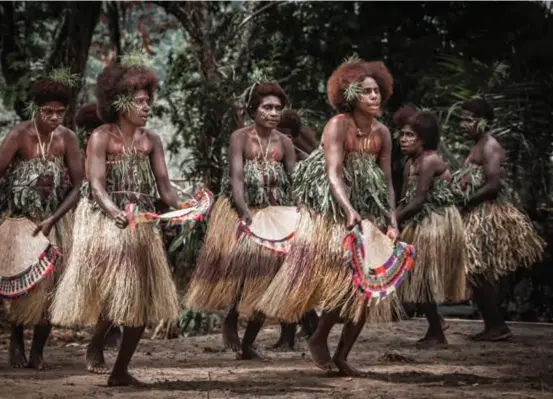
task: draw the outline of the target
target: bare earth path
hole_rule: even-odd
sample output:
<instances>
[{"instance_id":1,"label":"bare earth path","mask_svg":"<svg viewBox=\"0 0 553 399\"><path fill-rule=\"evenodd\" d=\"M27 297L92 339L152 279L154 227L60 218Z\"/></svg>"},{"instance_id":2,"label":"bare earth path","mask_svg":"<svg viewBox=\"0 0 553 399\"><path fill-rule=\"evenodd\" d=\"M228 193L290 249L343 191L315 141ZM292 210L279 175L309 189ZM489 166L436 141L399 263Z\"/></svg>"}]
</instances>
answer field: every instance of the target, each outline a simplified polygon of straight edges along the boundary
<instances>
[{"instance_id":1,"label":"bare earth path","mask_svg":"<svg viewBox=\"0 0 553 399\"><path fill-rule=\"evenodd\" d=\"M143 340L133 360L132 370L137 377L149 385L143 389L106 387L106 377L85 373L83 358L85 341L68 343L68 332L57 330L44 355L53 368L39 373L32 370L14 370L7 367L7 334L0 335L0 398L191 398L331 398L341 399L358 398L368 399L441 398L553 398L553 326L519 325L512 326L515 337L509 342L490 344L472 343L466 339L466 334L479 331L481 324L476 322L449 321L451 328L446 332L451 345L448 349L422 351L414 348L414 341L423 335L426 326L423 320L413 320L375 329L365 328L351 356L351 363L366 372L366 378L350 379L327 375L312 366L304 342L300 342L296 352L275 352L265 349L264 353L270 357L270 361L260 362L235 361L233 352L222 352L219 335L161 341ZM270 326L261 333L259 344L262 348L275 342L278 337L278 329ZM331 344L336 345L339 331L334 329ZM115 352L107 352L107 362L112 365Z\"/></svg>"}]
</instances>

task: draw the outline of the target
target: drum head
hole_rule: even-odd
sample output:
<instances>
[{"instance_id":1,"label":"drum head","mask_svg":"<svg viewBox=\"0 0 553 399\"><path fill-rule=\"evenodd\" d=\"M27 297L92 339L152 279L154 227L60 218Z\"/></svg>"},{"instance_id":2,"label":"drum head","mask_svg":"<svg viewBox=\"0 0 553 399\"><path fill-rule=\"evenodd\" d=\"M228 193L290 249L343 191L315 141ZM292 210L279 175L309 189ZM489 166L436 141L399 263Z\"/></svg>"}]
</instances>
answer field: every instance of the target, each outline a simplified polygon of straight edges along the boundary
<instances>
[{"instance_id":1,"label":"drum head","mask_svg":"<svg viewBox=\"0 0 553 399\"><path fill-rule=\"evenodd\" d=\"M250 232L257 237L269 241L280 241L288 239L294 234L301 214L298 212L296 207L278 206L269 206L271 207L264 208L256 212L252 219L252 223L249 227Z\"/></svg>"}]
</instances>

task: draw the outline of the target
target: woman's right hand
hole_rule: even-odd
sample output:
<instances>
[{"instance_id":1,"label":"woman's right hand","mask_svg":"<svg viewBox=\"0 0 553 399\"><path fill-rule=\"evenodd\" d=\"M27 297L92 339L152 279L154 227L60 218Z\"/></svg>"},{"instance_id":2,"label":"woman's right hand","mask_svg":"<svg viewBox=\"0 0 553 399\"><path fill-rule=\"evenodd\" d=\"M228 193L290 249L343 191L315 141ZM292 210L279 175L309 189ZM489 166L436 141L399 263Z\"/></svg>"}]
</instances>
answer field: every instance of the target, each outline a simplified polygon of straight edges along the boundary
<instances>
[{"instance_id":1,"label":"woman's right hand","mask_svg":"<svg viewBox=\"0 0 553 399\"><path fill-rule=\"evenodd\" d=\"M124 211L120 211L120 210L113 215L112 216L113 218L117 227L121 229L123 229L127 227L129 223L128 217L127 216Z\"/></svg>"},{"instance_id":2,"label":"woman's right hand","mask_svg":"<svg viewBox=\"0 0 553 399\"><path fill-rule=\"evenodd\" d=\"M362 219L361 217L354 209L350 209L347 213L346 215L347 221L347 229L349 230L353 229L358 224L361 228L361 223Z\"/></svg>"},{"instance_id":3,"label":"woman's right hand","mask_svg":"<svg viewBox=\"0 0 553 399\"><path fill-rule=\"evenodd\" d=\"M251 225L252 221L252 216L248 208L242 212L241 220L247 225Z\"/></svg>"}]
</instances>

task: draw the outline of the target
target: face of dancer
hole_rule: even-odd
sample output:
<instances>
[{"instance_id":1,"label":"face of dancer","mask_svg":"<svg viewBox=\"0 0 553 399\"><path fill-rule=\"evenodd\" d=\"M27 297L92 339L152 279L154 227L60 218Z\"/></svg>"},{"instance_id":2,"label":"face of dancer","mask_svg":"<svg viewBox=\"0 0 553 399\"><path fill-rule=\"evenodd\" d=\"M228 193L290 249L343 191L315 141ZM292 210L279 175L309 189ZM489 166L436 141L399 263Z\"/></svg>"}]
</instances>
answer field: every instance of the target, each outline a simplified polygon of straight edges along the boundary
<instances>
[{"instance_id":1,"label":"face of dancer","mask_svg":"<svg viewBox=\"0 0 553 399\"><path fill-rule=\"evenodd\" d=\"M461 116L461 129L462 133L468 137L473 137L478 134L478 124L481 118L479 118L473 113L467 110L463 110Z\"/></svg>"},{"instance_id":2,"label":"face of dancer","mask_svg":"<svg viewBox=\"0 0 553 399\"><path fill-rule=\"evenodd\" d=\"M282 114L283 108L281 100L278 97L271 95L264 97L256 111L255 120L255 124L256 124L265 128L272 129L276 128L280 120Z\"/></svg>"},{"instance_id":3,"label":"face of dancer","mask_svg":"<svg viewBox=\"0 0 553 399\"><path fill-rule=\"evenodd\" d=\"M380 112L381 101L382 97L381 96L380 89L376 81L371 77L366 77L361 83L362 92L357 101L357 108L361 110L365 113L374 116L378 116Z\"/></svg>"},{"instance_id":4,"label":"face of dancer","mask_svg":"<svg viewBox=\"0 0 553 399\"><path fill-rule=\"evenodd\" d=\"M56 101L49 101L43 105L39 108L39 112L36 118L37 127L43 132L51 132L61 125L63 121L66 112L66 108L64 104L60 102Z\"/></svg>"},{"instance_id":5,"label":"face of dancer","mask_svg":"<svg viewBox=\"0 0 553 399\"><path fill-rule=\"evenodd\" d=\"M133 125L141 127L146 125L149 115L150 108L151 102L151 98L146 90L137 90L132 97L133 111L121 115Z\"/></svg>"},{"instance_id":6,"label":"face of dancer","mask_svg":"<svg viewBox=\"0 0 553 399\"><path fill-rule=\"evenodd\" d=\"M412 155L422 151L423 147L422 142L411 126L407 124L401 129L400 144L401 150L403 154L408 155Z\"/></svg>"}]
</instances>

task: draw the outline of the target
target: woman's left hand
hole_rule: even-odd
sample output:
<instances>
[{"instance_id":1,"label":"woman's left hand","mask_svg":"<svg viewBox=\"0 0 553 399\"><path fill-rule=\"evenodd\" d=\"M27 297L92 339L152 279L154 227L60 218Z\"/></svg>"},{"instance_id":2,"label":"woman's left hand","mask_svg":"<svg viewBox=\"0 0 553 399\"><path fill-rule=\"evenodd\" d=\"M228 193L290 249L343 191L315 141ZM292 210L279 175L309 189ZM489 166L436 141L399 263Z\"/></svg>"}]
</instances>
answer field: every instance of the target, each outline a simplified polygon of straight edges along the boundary
<instances>
[{"instance_id":1,"label":"woman's left hand","mask_svg":"<svg viewBox=\"0 0 553 399\"><path fill-rule=\"evenodd\" d=\"M399 236L399 232L397 227L390 225L388 228L386 235L388 238L395 242L398 238Z\"/></svg>"}]
</instances>

